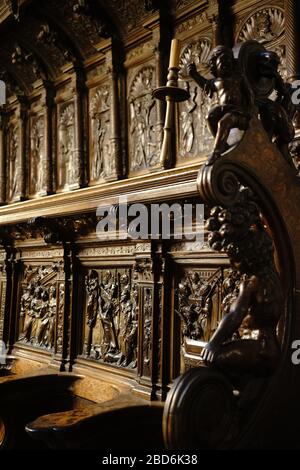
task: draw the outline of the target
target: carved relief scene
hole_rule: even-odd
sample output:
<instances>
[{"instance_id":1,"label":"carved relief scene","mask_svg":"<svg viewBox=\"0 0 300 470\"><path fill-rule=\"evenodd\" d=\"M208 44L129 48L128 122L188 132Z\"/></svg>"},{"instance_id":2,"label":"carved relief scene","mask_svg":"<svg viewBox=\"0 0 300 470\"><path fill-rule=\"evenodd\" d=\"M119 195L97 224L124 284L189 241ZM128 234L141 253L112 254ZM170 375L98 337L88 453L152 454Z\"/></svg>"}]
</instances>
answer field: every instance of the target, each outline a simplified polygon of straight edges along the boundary
<instances>
[{"instance_id":1,"label":"carved relief scene","mask_svg":"<svg viewBox=\"0 0 300 470\"><path fill-rule=\"evenodd\" d=\"M238 278L235 279L233 272L228 269L221 268L214 270L205 269L192 271L187 271L178 283L175 292L177 303L175 310L181 325L181 370L185 371L185 368L197 363L200 359L200 354L203 346L209 339L217 328L222 318L228 311L228 301L233 298L234 292L237 287Z\"/></svg>"},{"instance_id":2,"label":"carved relief scene","mask_svg":"<svg viewBox=\"0 0 300 470\"><path fill-rule=\"evenodd\" d=\"M212 47L210 39L203 37L195 42L185 45L182 51L179 65L180 69L179 76L179 85L189 93L189 99L178 105L178 154L179 158L189 158L198 157L205 154L211 150L213 140L207 125L206 118L208 112L212 105L212 100L207 91L192 81L189 75L188 66L191 62L194 62L198 70L205 78L211 78L209 67L209 59Z\"/></svg>"},{"instance_id":3,"label":"carved relief scene","mask_svg":"<svg viewBox=\"0 0 300 470\"><path fill-rule=\"evenodd\" d=\"M137 171L152 167L158 164L159 160L159 155L161 132L157 125L156 102L151 93L155 87L155 69L150 65L142 68L135 74L131 81L128 98L129 114L129 141L130 167L131 171Z\"/></svg>"},{"instance_id":4,"label":"carved relief scene","mask_svg":"<svg viewBox=\"0 0 300 470\"><path fill-rule=\"evenodd\" d=\"M57 315L59 300L59 286L57 282L57 274L60 269L59 263L51 265L35 267L28 265L25 269L20 291L19 316L19 334L18 341L25 344L48 350L53 350L56 334Z\"/></svg>"},{"instance_id":5,"label":"carved relief scene","mask_svg":"<svg viewBox=\"0 0 300 470\"><path fill-rule=\"evenodd\" d=\"M32 116L30 122L31 131L30 134L31 137L30 142L30 195L37 196L45 193L45 179L47 175L46 173L45 156L45 145L46 141L45 130L45 119L43 114L37 116Z\"/></svg>"},{"instance_id":6,"label":"carved relief scene","mask_svg":"<svg viewBox=\"0 0 300 470\"><path fill-rule=\"evenodd\" d=\"M84 336L84 357L125 368L134 369L137 367L137 347L138 315L138 286L132 278L132 269L107 269L99 270L93 269L88 271L85 277L85 281Z\"/></svg>"},{"instance_id":7,"label":"carved relief scene","mask_svg":"<svg viewBox=\"0 0 300 470\"><path fill-rule=\"evenodd\" d=\"M20 199L21 195L22 173L21 165L20 144L20 129L18 123L10 123L8 129L7 149L8 159L8 173L9 177L8 182L8 200L12 202Z\"/></svg>"},{"instance_id":8,"label":"carved relief scene","mask_svg":"<svg viewBox=\"0 0 300 470\"><path fill-rule=\"evenodd\" d=\"M58 123L58 172L57 176L58 180L58 188L61 190L68 190L74 185L78 185L79 175L79 170L75 153L76 146L75 139L75 109L73 101L60 106L60 110L59 114Z\"/></svg>"},{"instance_id":9,"label":"carved relief scene","mask_svg":"<svg viewBox=\"0 0 300 470\"><path fill-rule=\"evenodd\" d=\"M91 141L90 164L90 182L95 183L99 181L108 178L115 173L114 163L114 159L111 153L111 100L110 89L108 85L104 85L93 92L90 101L90 110L89 114L90 118L90 133Z\"/></svg>"}]
</instances>

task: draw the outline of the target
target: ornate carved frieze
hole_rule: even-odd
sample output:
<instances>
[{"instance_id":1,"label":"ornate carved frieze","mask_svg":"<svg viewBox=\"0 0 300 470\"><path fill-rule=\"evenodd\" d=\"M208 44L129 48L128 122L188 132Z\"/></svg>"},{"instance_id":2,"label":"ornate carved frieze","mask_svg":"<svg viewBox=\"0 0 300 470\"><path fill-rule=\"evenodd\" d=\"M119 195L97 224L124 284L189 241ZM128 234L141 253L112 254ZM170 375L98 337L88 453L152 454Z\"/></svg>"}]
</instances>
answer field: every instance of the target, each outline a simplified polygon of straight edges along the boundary
<instances>
[{"instance_id":1,"label":"ornate carved frieze","mask_svg":"<svg viewBox=\"0 0 300 470\"><path fill-rule=\"evenodd\" d=\"M155 101L152 96L152 92L155 87L156 80L155 75L155 69L150 64L140 68L134 76L130 84L128 100L129 104L129 138L130 170L132 171L143 170L147 168L155 166L159 163L159 149L161 136L161 132L157 125L157 115L155 111Z\"/></svg>"},{"instance_id":2,"label":"ornate carved frieze","mask_svg":"<svg viewBox=\"0 0 300 470\"><path fill-rule=\"evenodd\" d=\"M179 104L179 130L178 135L179 157L194 157L209 152L212 146L213 139L207 127L206 116L211 106L212 101L202 89L197 84L190 80L187 69L189 63L194 62L201 74L208 77L209 73L208 61L212 46L210 38L203 37L189 44L185 45L181 53L180 66L180 72L181 86L185 88L189 93L189 99Z\"/></svg>"},{"instance_id":3,"label":"ornate carved frieze","mask_svg":"<svg viewBox=\"0 0 300 470\"><path fill-rule=\"evenodd\" d=\"M110 136L111 138L111 99L110 88L108 85L104 85L94 90L90 102L90 137L91 141L90 146L90 182L93 183L115 174L116 169L114 156L111 153Z\"/></svg>"},{"instance_id":4,"label":"ornate carved frieze","mask_svg":"<svg viewBox=\"0 0 300 470\"><path fill-rule=\"evenodd\" d=\"M89 358L101 361L102 362L115 364L121 367L129 368L133 369L137 367L137 341L138 319L138 289L131 269L113 269L99 270L93 269L88 272L85 278L86 301L85 310L84 355Z\"/></svg>"},{"instance_id":5,"label":"ornate carved frieze","mask_svg":"<svg viewBox=\"0 0 300 470\"><path fill-rule=\"evenodd\" d=\"M59 262L51 265L35 267L30 265L25 268L24 275L21 285L19 319L19 342L42 348L51 350L54 346L58 302L56 301L61 297L59 286L57 282L57 275L62 266Z\"/></svg>"}]
</instances>

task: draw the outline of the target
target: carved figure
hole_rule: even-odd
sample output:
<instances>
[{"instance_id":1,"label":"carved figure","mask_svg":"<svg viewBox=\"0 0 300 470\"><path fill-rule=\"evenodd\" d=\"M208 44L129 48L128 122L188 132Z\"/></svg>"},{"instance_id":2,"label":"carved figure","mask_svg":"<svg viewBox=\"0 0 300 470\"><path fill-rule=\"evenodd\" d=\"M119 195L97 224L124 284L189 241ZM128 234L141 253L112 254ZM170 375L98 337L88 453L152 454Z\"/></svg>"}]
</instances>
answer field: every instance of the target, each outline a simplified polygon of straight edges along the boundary
<instances>
[{"instance_id":1,"label":"carved figure","mask_svg":"<svg viewBox=\"0 0 300 470\"><path fill-rule=\"evenodd\" d=\"M219 46L212 50L210 58L210 69L212 74L215 78L209 80L200 75L197 71L194 63L189 64L187 68L190 75L211 98L215 92L219 103L210 110L207 119L208 125L212 134L215 138L213 152L207 160L206 165L211 165L228 148L227 141L231 129L236 128L242 130L246 130L250 120L253 103L253 96L252 91L246 79L241 72L233 55L232 50L224 46Z\"/></svg>"},{"instance_id":2,"label":"carved figure","mask_svg":"<svg viewBox=\"0 0 300 470\"><path fill-rule=\"evenodd\" d=\"M244 374L250 374L258 376L267 376L275 370L280 356L280 349L276 334L276 328L283 309L283 294L279 276L276 270L273 257L273 244L263 225L258 208L252 199L251 191L246 188L240 188L240 203L228 209L217 207L212 210L211 217L207 223L207 228L212 232L209 237L210 246L217 251L225 251L228 255L233 269L241 281L235 298L231 299L230 306L216 331L202 352L202 357L205 362L212 365L234 379ZM232 339L241 327L242 333L238 335L238 339ZM247 335L243 335L243 331L247 331Z\"/></svg>"}]
</instances>

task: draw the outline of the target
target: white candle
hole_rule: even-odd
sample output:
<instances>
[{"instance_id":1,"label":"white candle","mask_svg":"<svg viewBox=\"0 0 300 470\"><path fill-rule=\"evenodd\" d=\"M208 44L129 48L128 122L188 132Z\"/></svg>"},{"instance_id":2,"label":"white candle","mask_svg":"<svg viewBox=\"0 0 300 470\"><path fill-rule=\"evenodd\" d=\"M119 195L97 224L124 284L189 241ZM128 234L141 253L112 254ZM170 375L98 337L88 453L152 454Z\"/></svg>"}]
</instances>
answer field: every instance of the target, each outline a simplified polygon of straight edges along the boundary
<instances>
[{"instance_id":1,"label":"white candle","mask_svg":"<svg viewBox=\"0 0 300 470\"><path fill-rule=\"evenodd\" d=\"M178 68L179 66L180 45L180 41L177 39L173 39L171 43L170 57L169 68L175 67Z\"/></svg>"}]
</instances>

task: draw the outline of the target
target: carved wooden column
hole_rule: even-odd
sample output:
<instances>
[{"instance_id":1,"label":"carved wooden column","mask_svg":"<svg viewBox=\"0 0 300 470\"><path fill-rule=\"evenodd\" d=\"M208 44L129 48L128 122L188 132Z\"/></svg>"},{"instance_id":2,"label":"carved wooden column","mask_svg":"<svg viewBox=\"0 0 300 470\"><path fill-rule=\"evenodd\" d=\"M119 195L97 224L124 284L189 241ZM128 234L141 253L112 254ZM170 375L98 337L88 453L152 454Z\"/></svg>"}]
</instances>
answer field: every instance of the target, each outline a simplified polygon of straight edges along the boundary
<instances>
[{"instance_id":1,"label":"carved wooden column","mask_svg":"<svg viewBox=\"0 0 300 470\"><path fill-rule=\"evenodd\" d=\"M1 112L0 117L0 205L4 205L6 202L6 140L5 136L6 132L6 116L4 112Z\"/></svg>"},{"instance_id":2,"label":"carved wooden column","mask_svg":"<svg viewBox=\"0 0 300 470\"><path fill-rule=\"evenodd\" d=\"M69 189L77 189L83 185L84 175L84 156L83 135L84 131L83 124L84 126L83 113L83 98L85 90L85 86L84 82L83 73L80 69L76 69L76 77L74 87L74 129L75 137L74 160L74 164L76 167L76 181L69 185Z\"/></svg>"},{"instance_id":3,"label":"carved wooden column","mask_svg":"<svg viewBox=\"0 0 300 470\"><path fill-rule=\"evenodd\" d=\"M139 327L138 350L138 384L135 391L146 398L156 399L162 396L162 353L161 349L162 315L162 305L163 300L162 295L163 284L162 283L161 272L162 260L160 250L156 251L156 246L152 243L142 243L137 245L136 250L136 270L138 274L139 298Z\"/></svg>"},{"instance_id":4,"label":"carved wooden column","mask_svg":"<svg viewBox=\"0 0 300 470\"><path fill-rule=\"evenodd\" d=\"M7 344L9 340L9 335L11 316L11 303L12 299L13 277L13 266L14 264L11 247L6 246L3 251L0 252L0 299L1 303L0 308L0 340L4 341Z\"/></svg>"},{"instance_id":5,"label":"carved wooden column","mask_svg":"<svg viewBox=\"0 0 300 470\"><path fill-rule=\"evenodd\" d=\"M16 114L16 118L18 122L18 137L19 145L17 149L18 154L17 157L18 164L15 170L17 173L17 177L19 181L18 191L11 202L16 202L21 201L25 199L27 194L26 193L27 188L26 187L26 136L27 118L27 114L28 106L27 101L22 97L17 98L19 102L18 109Z\"/></svg>"},{"instance_id":6,"label":"carved wooden column","mask_svg":"<svg viewBox=\"0 0 300 470\"><path fill-rule=\"evenodd\" d=\"M223 41L222 28L221 22L219 14L219 7L218 0L210 0L209 5L208 11L207 12L209 21L210 21L212 28L212 47L215 47L224 43Z\"/></svg>"},{"instance_id":7,"label":"carved wooden column","mask_svg":"<svg viewBox=\"0 0 300 470\"><path fill-rule=\"evenodd\" d=\"M120 113L119 90L119 75L118 70L119 66L118 62L119 46L113 44L111 39L108 39L102 43L98 50L105 55L105 60L106 72L109 78L111 102L110 111L110 156L111 160L109 164L110 169L109 174L105 177L106 181L113 181L118 179L123 174L122 163L122 141L120 123Z\"/></svg>"}]
</instances>

